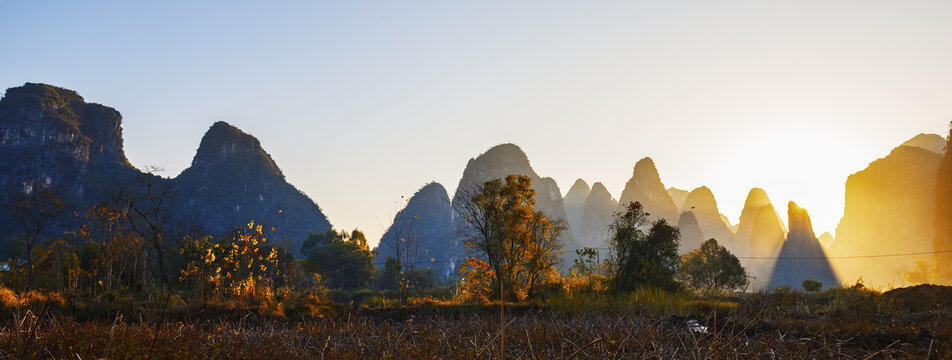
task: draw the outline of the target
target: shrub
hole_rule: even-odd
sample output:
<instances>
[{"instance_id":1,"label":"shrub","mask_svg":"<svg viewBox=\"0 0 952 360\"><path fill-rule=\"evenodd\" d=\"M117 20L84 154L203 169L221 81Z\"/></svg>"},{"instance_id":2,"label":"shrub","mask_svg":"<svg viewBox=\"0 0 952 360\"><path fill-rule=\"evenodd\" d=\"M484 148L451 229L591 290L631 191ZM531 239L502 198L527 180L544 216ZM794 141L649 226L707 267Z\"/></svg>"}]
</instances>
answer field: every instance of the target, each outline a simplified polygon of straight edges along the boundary
<instances>
[{"instance_id":1,"label":"shrub","mask_svg":"<svg viewBox=\"0 0 952 360\"><path fill-rule=\"evenodd\" d=\"M805 291L812 293L818 292L822 288L823 284L821 282L814 280L808 279L803 281L802 286L803 287Z\"/></svg>"}]
</instances>

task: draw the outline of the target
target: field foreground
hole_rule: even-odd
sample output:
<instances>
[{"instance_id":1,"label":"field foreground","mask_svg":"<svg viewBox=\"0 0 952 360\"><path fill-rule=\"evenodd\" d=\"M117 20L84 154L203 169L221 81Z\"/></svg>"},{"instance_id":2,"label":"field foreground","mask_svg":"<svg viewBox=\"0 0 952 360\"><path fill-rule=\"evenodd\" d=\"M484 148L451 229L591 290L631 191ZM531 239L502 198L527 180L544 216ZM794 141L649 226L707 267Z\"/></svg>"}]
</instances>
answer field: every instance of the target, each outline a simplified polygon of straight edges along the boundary
<instances>
[{"instance_id":1,"label":"field foreground","mask_svg":"<svg viewBox=\"0 0 952 360\"><path fill-rule=\"evenodd\" d=\"M0 358L163 359L296 359L319 358L344 359L371 358L432 359L455 358L500 358L499 315L488 308L483 311L447 313L437 311L418 316L403 312L355 312L310 319L282 320L253 315L214 320L184 320L148 321L118 317L110 321L76 321L68 317L48 316L38 321L29 315L5 323L0 336ZM825 358L859 359L870 358L949 358L949 329L941 313L920 314L905 321L891 319L875 324L846 317L800 319L764 317L765 311L750 319L733 318L729 313L718 315L716 332L713 317L697 320L676 316L647 316L636 311L569 314L538 308L521 308L506 319L505 356L511 358L682 358L687 359L740 358L794 359ZM30 341L29 331L37 335Z\"/></svg>"}]
</instances>

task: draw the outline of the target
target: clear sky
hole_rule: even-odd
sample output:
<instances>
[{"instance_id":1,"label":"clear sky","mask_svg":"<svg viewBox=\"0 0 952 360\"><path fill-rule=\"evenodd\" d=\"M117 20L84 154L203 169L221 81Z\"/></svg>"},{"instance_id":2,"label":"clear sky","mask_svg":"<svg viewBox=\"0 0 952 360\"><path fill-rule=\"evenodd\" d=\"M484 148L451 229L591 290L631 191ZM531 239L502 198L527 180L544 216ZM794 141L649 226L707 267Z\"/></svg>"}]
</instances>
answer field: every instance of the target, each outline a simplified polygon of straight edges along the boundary
<instances>
[{"instance_id":1,"label":"clear sky","mask_svg":"<svg viewBox=\"0 0 952 360\"><path fill-rule=\"evenodd\" d=\"M468 159L501 142L513 142L525 149L537 173L555 178L564 194L576 178L603 182L617 199L638 158L652 156L666 185L689 189L706 184L715 194L722 212L736 224L748 189L763 186L780 211L790 199L810 210L817 232L833 231L842 214L845 178L919 132L946 133L952 117L952 2L946 1L469 1L396 2L342 1L153 1L11 1L0 2L0 88L40 81L76 90L86 99L116 108L124 115L125 152L134 166L159 165L172 177L189 165L205 129L222 119L258 137L292 183L317 201L337 228L364 230L375 244L401 197L434 180L453 193Z\"/></svg>"}]
</instances>

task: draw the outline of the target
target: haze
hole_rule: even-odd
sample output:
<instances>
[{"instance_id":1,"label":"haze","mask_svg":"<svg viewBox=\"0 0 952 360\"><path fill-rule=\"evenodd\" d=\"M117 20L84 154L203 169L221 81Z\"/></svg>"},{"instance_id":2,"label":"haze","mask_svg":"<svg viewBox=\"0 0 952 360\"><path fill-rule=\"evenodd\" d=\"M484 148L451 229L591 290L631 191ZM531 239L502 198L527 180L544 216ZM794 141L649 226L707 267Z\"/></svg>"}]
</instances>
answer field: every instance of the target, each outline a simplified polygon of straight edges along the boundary
<instances>
[{"instance_id":1,"label":"haze","mask_svg":"<svg viewBox=\"0 0 952 360\"><path fill-rule=\"evenodd\" d=\"M152 4L12 1L0 3L0 50L17 56L0 56L0 86L11 87L37 81L78 90L87 100L113 106L124 115L125 151L134 166L159 165L172 177L188 166L206 128L222 119L258 137L292 183L316 201L338 229L362 228L374 244L392 217L398 201L433 179L454 190L468 159L499 143L511 142L523 147L538 174L555 178L564 194L577 178L604 183L617 199L638 158L652 156L666 185L686 189L706 185L714 191L722 212L735 224L749 188L764 187L776 205L793 200L810 211L817 233L832 232L843 213L845 178L919 132L945 133L952 116L952 27L950 2L821 1L775 2L402 2L390 5L344 2L290 2L261 8L258 2L162 2Z\"/></svg>"}]
</instances>

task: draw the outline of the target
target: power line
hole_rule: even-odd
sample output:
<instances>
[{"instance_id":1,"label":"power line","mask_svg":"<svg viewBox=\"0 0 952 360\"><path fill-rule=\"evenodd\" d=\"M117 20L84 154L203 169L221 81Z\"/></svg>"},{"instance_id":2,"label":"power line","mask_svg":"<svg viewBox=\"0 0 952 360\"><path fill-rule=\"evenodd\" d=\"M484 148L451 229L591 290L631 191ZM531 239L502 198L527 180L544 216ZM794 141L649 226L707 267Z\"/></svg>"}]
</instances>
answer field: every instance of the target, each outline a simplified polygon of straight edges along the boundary
<instances>
[{"instance_id":1,"label":"power line","mask_svg":"<svg viewBox=\"0 0 952 360\"><path fill-rule=\"evenodd\" d=\"M910 256L927 255L945 253L952 253L952 250L941 250L937 251L920 252L906 253L885 254L865 255L833 256L794 257L769 257L747 256L737 256L738 259L778 260L815 260L840 259L876 258ZM603 250L610 250L610 248L598 247L594 248L596 251Z\"/></svg>"},{"instance_id":2,"label":"power line","mask_svg":"<svg viewBox=\"0 0 952 360\"><path fill-rule=\"evenodd\" d=\"M927 255L943 253L952 253L952 250L942 250L940 251L921 252L913 253L881 254L871 255L838 256L822 256L810 257L748 257L738 256L739 259L751 259L774 260L815 260L838 259L847 259L870 258L896 257L907 256Z\"/></svg>"},{"instance_id":3,"label":"power line","mask_svg":"<svg viewBox=\"0 0 952 360\"><path fill-rule=\"evenodd\" d=\"M820 260L843 259L879 258L890 257L915 256L939 254L944 253L952 253L952 250L943 250L939 251L920 252L908 253L885 254L865 255L841 256L825 256L803 257L766 257L744 256L737 256L738 259L765 260ZM460 260L437 260L433 261L418 261L414 263L415 265L426 264L439 264L460 262ZM375 259L374 263L382 264L385 259ZM592 248L595 249L608 249L606 248Z\"/></svg>"}]
</instances>

